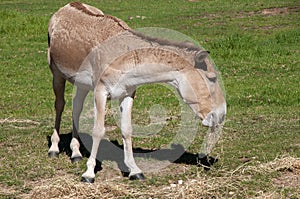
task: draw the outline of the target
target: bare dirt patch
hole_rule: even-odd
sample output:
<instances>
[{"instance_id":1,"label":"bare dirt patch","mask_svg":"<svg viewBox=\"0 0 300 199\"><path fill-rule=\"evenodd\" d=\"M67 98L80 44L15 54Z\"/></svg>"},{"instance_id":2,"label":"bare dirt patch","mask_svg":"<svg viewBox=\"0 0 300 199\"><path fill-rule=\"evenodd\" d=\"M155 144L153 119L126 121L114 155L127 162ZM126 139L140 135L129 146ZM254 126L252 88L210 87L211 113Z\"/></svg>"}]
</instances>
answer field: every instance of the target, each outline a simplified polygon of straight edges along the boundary
<instances>
[{"instance_id":1,"label":"bare dirt patch","mask_svg":"<svg viewBox=\"0 0 300 199\"><path fill-rule=\"evenodd\" d=\"M242 18L256 16L258 15L267 16L285 15L291 13L299 12L300 10L300 6L295 6L297 7L291 7L273 8L266 8L258 11L244 12L243 11L236 14L234 17L238 18Z\"/></svg>"},{"instance_id":2,"label":"bare dirt patch","mask_svg":"<svg viewBox=\"0 0 300 199\"><path fill-rule=\"evenodd\" d=\"M296 6L298 7L291 7L275 8L270 8L264 9L259 12L260 13L264 15L280 15L289 13L294 12L299 12L300 10L300 6Z\"/></svg>"},{"instance_id":3,"label":"bare dirt patch","mask_svg":"<svg viewBox=\"0 0 300 199\"><path fill-rule=\"evenodd\" d=\"M283 172L280 177L273 179L273 183L276 187L283 188L295 188L300 187L300 175L296 174L292 172Z\"/></svg>"},{"instance_id":4,"label":"bare dirt patch","mask_svg":"<svg viewBox=\"0 0 300 199\"><path fill-rule=\"evenodd\" d=\"M190 20L195 19L202 19L206 20L215 21L210 25L213 26L225 26L226 24L226 17L233 19L240 19L256 17L265 17L263 18L278 16L284 16L290 14L296 14L300 12L300 6L294 6L296 7L267 8L255 11L243 11L243 10L235 12L210 13L203 13L199 15L185 16L180 16L180 18L185 18ZM255 29L260 29L268 31L268 30L280 28L282 26L280 25L264 25L266 26L255 27L251 27ZM196 27L203 25L202 24L202 22L197 21L192 25ZM245 30L249 28L248 27L242 27L244 31Z\"/></svg>"},{"instance_id":5,"label":"bare dirt patch","mask_svg":"<svg viewBox=\"0 0 300 199\"><path fill-rule=\"evenodd\" d=\"M232 18L246 18L254 16L260 16L258 15L264 16L268 16L285 15L291 13L295 13L300 12L300 6L294 6L296 7L292 7L272 8L266 8L261 10L255 11L245 12L247 11L233 12L224 12L220 14L221 13L204 13L200 15L186 16L182 16L180 17L191 19L195 19L199 18L204 19L209 19L224 18L226 15L231 17Z\"/></svg>"}]
</instances>

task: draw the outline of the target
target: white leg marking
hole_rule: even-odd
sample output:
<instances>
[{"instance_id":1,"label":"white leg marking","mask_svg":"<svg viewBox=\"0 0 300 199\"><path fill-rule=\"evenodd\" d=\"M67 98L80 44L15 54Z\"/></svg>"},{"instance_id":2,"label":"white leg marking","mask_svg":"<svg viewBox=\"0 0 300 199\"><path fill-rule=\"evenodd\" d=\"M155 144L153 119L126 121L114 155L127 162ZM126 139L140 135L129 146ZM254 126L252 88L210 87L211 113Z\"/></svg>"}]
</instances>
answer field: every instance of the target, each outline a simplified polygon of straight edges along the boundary
<instances>
[{"instance_id":1,"label":"white leg marking","mask_svg":"<svg viewBox=\"0 0 300 199\"><path fill-rule=\"evenodd\" d=\"M133 98L131 97L126 97L120 102L121 114L121 124L122 138L124 146L124 162L129 169L130 171L130 176L137 174L142 173L141 169L139 169L135 162L133 155L132 146L132 138L131 140L132 133L131 114L132 107L133 103Z\"/></svg>"},{"instance_id":2,"label":"white leg marking","mask_svg":"<svg viewBox=\"0 0 300 199\"><path fill-rule=\"evenodd\" d=\"M55 128L54 131L51 137L51 146L48 152L49 153L54 153L52 152L56 153L59 153L59 149L58 144L60 140L59 136Z\"/></svg>"},{"instance_id":3,"label":"white leg marking","mask_svg":"<svg viewBox=\"0 0 300 199\"><path fill-rule=\"evenodd\" d=\"M95 177L94 169L96 165L96 159L94 157L90 156L87 162L87 169L85 173L83 173L82 178L87 179L94 179Z\"/></svg>"},{"instance_id":4,"label":"white leg marking","mask_svg":"<svg viewBox=\"0 0 300 199\"><path fill-rule=\"evenodd\" d=\"M71 151L72 149L72 154L71 159L74 158L82 157L82 155L79 150L80 146L80 145L79 141L75 138L72 138L70 145Z\"/></svg>"},{"instance_id":5,"label":"white leg marking","mask_svg":"<svg viewBox=\"0 0 300 199\"><path fill-rule=\"evenodd\" d=\"M95 177L94 169L96 165L96 158L100 142L105 133L104 118L105 120L105 107L107 98L107 94L104 87L101 85L97 85L94 92L95 92L94 99L95 97L95 118L93 131L92 136L93 141L91 153L89 158L87 162L87 170L82 176L83 178L88 179L94 179Z\"/></svg>"}]
</instances>

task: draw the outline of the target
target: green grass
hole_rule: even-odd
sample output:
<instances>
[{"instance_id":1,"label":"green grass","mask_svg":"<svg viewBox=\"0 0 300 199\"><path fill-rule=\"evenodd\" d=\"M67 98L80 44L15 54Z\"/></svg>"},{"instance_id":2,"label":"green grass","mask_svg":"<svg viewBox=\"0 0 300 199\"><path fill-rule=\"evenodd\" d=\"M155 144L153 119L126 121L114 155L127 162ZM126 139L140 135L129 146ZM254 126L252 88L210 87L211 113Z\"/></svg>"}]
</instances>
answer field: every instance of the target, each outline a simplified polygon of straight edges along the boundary
<instances>
[{"instance_id":1,"label":"green grass","mask_svg":"<svg viewBox=\"0 0 300 199\"><path fill-rule=\"evenodd\" d=\"M250 164L257 166L261 163L266 163L283 156L300 157L300 25L300 6L298 1L265 0L249 1L197 1L193 2L180 0L168 1L159 0L153 1L86 1L86 3L96 6L108 14L116 16L127 22L132 28L161 27L175 30L184 33L200 43L205 48L210 51L213 59L220 71L225 85L228 108L227 120L222 139L212 154L221 158L212 171L205 173L195 166L180 164L170 166L188 168L186 172L176 175L170 171L161 176L152 173L143 185L136 182L130 182L131 187L145 191L152 186L168 185L170 181L181 179L192 179L199 175L215 178L226 176L244 164L240 158L246 157L251 159ZM51 85L51 73L47 65L47 24L52 14L68 1L14 1L0 1L0 120L0 186L15 190L8 193L1 193L3 198L22 198L22 194L29 193L33 188L33 183L57 176L57 172L71 174L79 179L85 168L85 160L75 166L71 164L67 155L61 154L59 160L47 159L47 135L51 135L54 121L54 97ZM144 125L149 123L149 109L157 103L165 108L167 116L173 116L158 134L144 139L134 138L134 147L148 149L159 148L167 145L173 138L180 125L180 107L176 96L169 88L159 85L147 85L138 89L133 112L134 123ZM259 190L268 193L277 192L287 197L292 194L299 197L299 188L280 188L272 186L272 177L280 176L281 172L276 172L271 175L262 173L250 173L251 180L231 182L241 190L235 190L236 196L242 198L254 198ZM64 114L61 132L68 133L71 128L71 112L73 87L68 83L66 94L67 103ZM197 153L204 138L205 128L199 127L196 138L188 149L189 153ZM108 133L108 137L121 143L120 131L117 129ZM108 125L115 125L115 118L111 114L106 120ZM265 14L264 9L281 8L282 11ZM229 190L224 188L222 196L228 196ZM143 20L135 16L146 16ZM129 183L125 179L121 183ZM101 178L102 172L96 178Z\"/></svg>"}]
</instances>

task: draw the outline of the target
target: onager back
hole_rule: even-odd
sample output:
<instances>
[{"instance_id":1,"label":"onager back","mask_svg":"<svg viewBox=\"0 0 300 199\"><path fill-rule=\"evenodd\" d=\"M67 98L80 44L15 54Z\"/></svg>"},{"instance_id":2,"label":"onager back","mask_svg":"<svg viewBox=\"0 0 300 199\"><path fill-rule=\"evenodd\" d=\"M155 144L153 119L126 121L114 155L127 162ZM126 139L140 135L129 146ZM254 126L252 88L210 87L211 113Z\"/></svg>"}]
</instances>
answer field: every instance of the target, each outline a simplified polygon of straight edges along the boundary
<instances>
[{"instance_id":1,"label":"onager back","mask_svg":"<svg viewBox=\"0 0 300 199\"><path fill-rule=\"evenodd\" d=\"M131 112L135 90L140 85L159 82L170 84L176 88L182 98L201 120L203 125L214 128L224 121L226 113L226 102L218 81L218 75L208 57L208 52L192 44L172 42L149 37L131 30L126 23L116 17L105 15L98 9L75 1L63 7L54 14L49 22L48 35L49 46L48 51L48 60L53 76L53 87L56 98L55 102L56 116L54 132L51 138L52 144L48 152L49 156L58 156L59 131L61 118L65 103L64 98L65 83L67 79L77 87L76 94L73 100L73 128L72 132L73 136L70 146L72 150L71 162L82 160L82 156L79 150L79 116L82 110L84 100L89 91L93 91L95 100L95 121L92 135L93 143L91 154L87 162L87 170L82 176L82 180L86 182L93 182L95 177L94 169L96 164L95 158L97 154L99 143L105 132L104 124L105 112L105 106L108 99L119 99L121 112L121 127L124 149L124 161L130 172L129 179L143 179L144 175L135 162L133 157L131 135L132 135Z\"/></svg>"}]
</instances>

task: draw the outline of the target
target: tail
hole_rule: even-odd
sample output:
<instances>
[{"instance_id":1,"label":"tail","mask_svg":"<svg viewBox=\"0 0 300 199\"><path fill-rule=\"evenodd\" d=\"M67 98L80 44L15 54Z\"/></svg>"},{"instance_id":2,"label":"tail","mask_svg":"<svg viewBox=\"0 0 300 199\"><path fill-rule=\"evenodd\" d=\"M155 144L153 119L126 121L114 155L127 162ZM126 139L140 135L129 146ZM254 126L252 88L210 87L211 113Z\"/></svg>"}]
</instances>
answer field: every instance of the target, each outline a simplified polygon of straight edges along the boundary
<instances>
[{"instance_id":1,"label":"tail","mask_svg":"<svg viewBox=\"0 0 300 199\"><path fill-rule=\"evenodd\" d=\"M51 61L50 48L50 40L51 40L49 32L48 33L48 56L47 54L48 61L48 65L51 66Z\"/></svg>"},{"instance_id":2,"label":"tail","mask_svg":"<svg viewBox=\"0 0 300 199\"><path fill-rule=\"evenodd\" d=\"M50 48L50 35L48 31L48 48Z\"/></svg>"}]
</instances>

